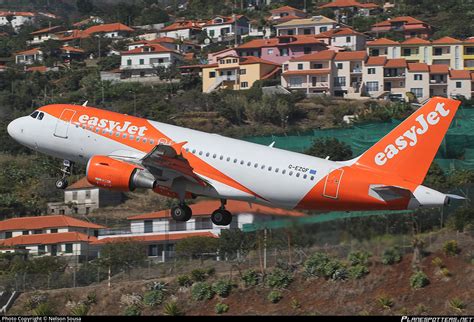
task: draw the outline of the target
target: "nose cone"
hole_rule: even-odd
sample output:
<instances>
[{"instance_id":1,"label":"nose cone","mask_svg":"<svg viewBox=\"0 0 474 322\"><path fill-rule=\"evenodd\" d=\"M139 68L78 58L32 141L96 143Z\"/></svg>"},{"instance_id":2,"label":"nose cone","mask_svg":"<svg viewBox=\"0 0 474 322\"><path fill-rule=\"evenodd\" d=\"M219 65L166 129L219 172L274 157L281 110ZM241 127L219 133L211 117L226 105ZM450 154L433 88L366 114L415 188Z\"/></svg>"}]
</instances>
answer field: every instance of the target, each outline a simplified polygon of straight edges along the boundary
<instances>
[{"instance_id":1,"label":"nose cone","mask_svg":"<svg viewBox=\"0 0 474 322\"><path fill-rule=\"evenodd\" d=\"M14 121L10 122L7 128L8 133L11 137L15 139L16 135L17 137L18 129L18 124L17 120L12 120Z\"/></svg>"}]
</instances>

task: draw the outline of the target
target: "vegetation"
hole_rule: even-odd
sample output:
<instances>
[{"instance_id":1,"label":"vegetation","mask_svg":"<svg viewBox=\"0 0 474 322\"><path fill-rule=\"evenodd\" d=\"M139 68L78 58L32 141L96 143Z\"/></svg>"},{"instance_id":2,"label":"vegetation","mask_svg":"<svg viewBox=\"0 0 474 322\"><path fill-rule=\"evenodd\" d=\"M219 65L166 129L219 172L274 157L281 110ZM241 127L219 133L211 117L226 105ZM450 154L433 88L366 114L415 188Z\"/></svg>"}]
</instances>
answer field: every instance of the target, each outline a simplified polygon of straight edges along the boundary
<instances>
[{"instance_id":1,"label":"vegetation","mask_svg":"<svg viewBox=\"0 0 474 322\"><path fill-rule=\"evenodd\" d=\"M415 272L410 278L410 284L412 288L417 289L422 288L430 283L430 282L427 276L424 272L420 271Z\"/></svg>"},{"instance_id":2,"label":"vegetation","mask_svg":"<svg viewBox=\"0 0 474 322\"><path fill-rule=\"evenodd\" d=\"M192 285L193 284L193 280L187 275L181 275L177 277L177 281L179 286L188 287Z\"/></svg>"},{"instance_id":3,"label":"vegetation","mask_svg":"<svg viewBox=\"0 0 474 322\"><path fill-rule=\"evenodd\" d=\"M466 306L464 302L459 298L456 297L456 298L451 299L449 302L449 306L453 309L458 312L462 312Z\"/></svg>"},{"instance_id":4,"label":"vegetation","mask_svg":"<svg viewBox=\"0 0 474 322\"><path fill-rule=\"evenodd\" d=\"M193 281L196 282L201 282L207 279L207 275L205 270L203 269L195 269L191 271L191 276Z\"/></svg>"},{"instance_id":5,"label":"vegetation","mask_svg":"<svg viewBox=\"0 0 474 322\"><path fill-rule=\"evenodd\" d=\"M266 276L266 284L268 287L275 288L284 288L288 287L291 282L293 281L293 278L292 274L279 268L275 268L271 273Z\"/></svg>"},{"instance_id":6,"label":"vegetation","mask_svg":"<svg viewBox=\"0 0 474 322\"><path fill-rule=\"evenodd\" d=\"M101 254L100 261L103 266L107 268L112 268L115 270L119 269L123 269L130 273L131 268L136 267L141 265L145 262L146 256L145 250L143 244L138 242L131 240L124 240L108 243L103 246L101 250Z\"/></svg>"},{"instance_id":7,"label":"vegetation","mask_svg":"<svg viewBox=\"0 0 474 322\"><path fill-rule=\"evenodd\" d=\"M460 250L458 246L458 244L456 240L449 240L451 241L446 241L443 245L443 249L444 253L448 256L456 256L458 253L459 255Z\"/></svg>"},{"instance_id":8,"label":"vegetation","mask_svg":"<svg viewBox=\"0 0 474 322\"><path fill-rule=\"evenodd\" d=\"M179 316L183 315L183 313L176 302L177 301L173 301L165 304L163 310L163 314L169 316Z\"/></svg>"},{"instance_id":9,"label":"vegetation","mask_svg":"<svg viewBox=\"0 0 474 322\"><path fill-rule=\"evenodd\" d=\"M382 263L386 265L391 265L397 263L401 261L402 257L400 250L396 248L392 247L385 250L382 255Z\"/></svg>"},{"instance_id":10,"label":"vegetation","mask_svg":"<svg viewBox=\"0 0 474 322\"><path fill-rule=\"evenodd\" d=\"M226 313L229 309L229 305L228 305L224 303L217 303L215 307L215 311L217 314L221 314Z\"/></svg>"},{"instance_id":11,"label":"vegetation","mask_svg":"<svg viewBox=\"0 0 474 322\"><path fill-rule=\"evenodd\" d=\"M282 297L282 293L280 291L276 290L271 290L267 297L270 302L272 303L276 303L280 301Z\"/></svg>"},{"instance_id":12,"label":"vegetation","mask_svg":"<svg viewBox=\"0 0 474 322\"><path fill-rule=\"evenodd\" d=\"M200 282L196 283L192 286L191 293L193 300L198 301L208 300L212 299L215 293L212 287L212 286L205 282Z\"/></svg>"},{"instance_id":13,"label":"vegetation","mask_svg":"<svg viewBox=\"0 0 474 322\"><path fill-rule=\"evenodd\" d=\"M195 236L195 237L186 238L178 241L176 245L176 252L180 255L187 256L190 258L199 258L203 259L204 254L209 254L209 253L213 254L217 253L218 245L218 241L216 238Z\"/></svg>"},{"instance_id":14,"label":"vegetation","mask_svg":"<svg viewBox=\"0 0 474 322\"><path fill-rule=\"evenodd\" d=\"M241 277L246 287L248 287L258 285L260 279L258 274L255 270L251 269L249 269L244 272Z\"/></svg>"},{"instance_id":15,"label":"vegetation","mask_svg":"<svg viewBox=\"0 0 474 322\"><path fill-rule=\"evenodd\" d=\"M41 303L33 309L32 314L38 316L51 316L56 315L56 312L52 304L48 302L45 302Z\"/></svg>"},{"instance_id":16,"label":"vegetation","mask_svg":"<svg viewBox=\"0 0 474 322\"><path fill-rule=\"evenodd\" d=\"M347 271L349 278L354 279L359 279L363 277L368 274L369 274L369 269L364 265L358 264L348 268Z\"/></svg>"},{"instance_id":17,"label":"vegetation","mask_svg":"<svg viewBox=\"0 0 474 322\"><path fill-rule=\"evenodd\" d=\"M215 294L216 294L221 297L225 298L226 297L230 294L232 287L232 285L230 281L226 279L221 279L212 284L212 288Z\"/></svg>"},{"instance_id":18,"label":"vegetation","mask_svg":"<svg viewBox=\"0 0 474 322\"><path fill-rule=\"evenodd\" d=\"M88 305L84 304L85 303L81 303L77 305L70 311L71 315L76 316L86 316L89 310L89 309Z\"/></svg>"},{"instance_id":19,"label":"vegetation","mask_svg":"<svg viewBox=\"0 0 474 322\"><path fill-rule=\"evenodd\" d=\"M338 161L343 161L348 160L352 158L352 151L349 145L334 138L327 138L323 139L319 138L314 141L312 145L309 149L305 151L306 154L322 158L330 157L331 160Z\"/></svg>"},{"instance_id":20,"label":"vegetation","mask_svg":"<svg viewBox=\"0 0 474 322\"><path fill-rule=\"evenodd\" d=\"M126 316L140 316L141 314L141 309L138 305L134 304L133 305L127 306L125 309L123 314Z\"/></svg>"},{"instance_id":21,"label":"vegetation","mask_svg":"<svg viewBox=\"0 0 474 322\"><path fill-rule=\"evenodd\" d=\"M383 295L378 298L377 299L377 303L384 309L390 309L394 304L393 299L388 296Z\"/></svg>"},{"instance_id":22,"label":"vegetation","mask_svg":"<svg viewBox=\"0 0 474 322\"><path fill-rule=\"evenodd\" d=\"M148 306L154 306L162 304L163 301L165 296L164 292L161 290L151 290L146 292L145 291L143 298L143 303Z\"/></svg>"}]
</instances>

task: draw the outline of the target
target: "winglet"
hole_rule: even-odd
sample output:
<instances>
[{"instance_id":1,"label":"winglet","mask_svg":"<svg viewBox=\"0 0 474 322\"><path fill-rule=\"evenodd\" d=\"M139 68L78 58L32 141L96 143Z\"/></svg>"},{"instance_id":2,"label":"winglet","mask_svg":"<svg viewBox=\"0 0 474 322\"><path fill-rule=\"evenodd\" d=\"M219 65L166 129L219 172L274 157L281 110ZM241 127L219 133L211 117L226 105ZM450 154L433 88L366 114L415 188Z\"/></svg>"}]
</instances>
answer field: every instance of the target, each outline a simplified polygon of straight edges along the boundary
<instances>
[{"instance_id":1,"label":"winglet","mask_svg":"<svg viewBox=\"0 0 474 322\"><path fill-rule=\"evenodd\" d=\"M176 143L172 144L171 146L175 151L177 155L181 155L182 153L182 149L184 145L188 143L188 141L182 141L184 142Z\"/></svg>"}]
</instances>

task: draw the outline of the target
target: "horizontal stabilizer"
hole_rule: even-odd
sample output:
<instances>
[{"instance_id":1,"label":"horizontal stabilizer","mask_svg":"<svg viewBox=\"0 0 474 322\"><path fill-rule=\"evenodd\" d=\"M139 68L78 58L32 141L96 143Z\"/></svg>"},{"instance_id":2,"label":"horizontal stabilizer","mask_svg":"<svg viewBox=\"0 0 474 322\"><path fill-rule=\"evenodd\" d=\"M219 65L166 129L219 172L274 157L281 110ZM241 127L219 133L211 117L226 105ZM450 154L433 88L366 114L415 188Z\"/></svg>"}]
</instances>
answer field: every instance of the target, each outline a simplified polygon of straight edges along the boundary
<instances>
[{"instance_id":1,"label":"horizontal stabilizer","mask_svg":"<svg viewBox=\"0 0 474 322\"><path fill-rule=\"evenodd\" d=\"M413 193L409 190L401 187L396 186L378 185L370 185L369 190L369 195L377 199L384 201L389 201L402 198L411 198Z\"/></svg>"},{"instance_id":2,"label":"horizontal stabilizer","mask_svg":"<svg viewBox=\"0 0 474 322\"><path fill-rule=\"evenodd\" d=\"M452 199L461 200L466 200L466 198L458 195L450 194L446 194L446 196Z\"/></svg>"}]
</instances>

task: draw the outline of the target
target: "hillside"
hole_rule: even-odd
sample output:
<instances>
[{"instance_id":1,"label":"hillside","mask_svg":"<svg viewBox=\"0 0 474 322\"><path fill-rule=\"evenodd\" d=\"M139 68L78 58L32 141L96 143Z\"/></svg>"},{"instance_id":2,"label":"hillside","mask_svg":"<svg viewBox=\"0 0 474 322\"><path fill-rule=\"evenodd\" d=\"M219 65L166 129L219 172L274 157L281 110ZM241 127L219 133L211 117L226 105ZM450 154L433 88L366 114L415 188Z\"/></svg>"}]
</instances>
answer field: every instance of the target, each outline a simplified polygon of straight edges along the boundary
<instances>
[{"instance_id":1,"label":"hillside","mask_svg":"<svg viewBox=\"0 0 474 322\"><path fill-rule=\"evenodd\" d=\"M127 305L144 295L152 281L168 282L163 303L176 302L180 310L186 315L214 315L216 303L224 303L228 305L228 315L248 315L252 314L265 315L368 315L418 314L443 315L474 314L474 307L472 286L474 282L474 266L472 262L473 237L466 234L450 233L439 234L427 250L427 255L420 260L419 268L428 276L429 284L419 289L410 288L410 278L413 273L412 264L413 253L405 253L401 262L391 265L383 265L378 257L372 257L368 266L370 273L360 279L335 280L318 277L307 278L303 273L303 266L298 264L293 276L293 282L281 291L282 299L277 303L272 304L267 298L272 288L261 285L245 287L235 266L232 281L234 285L228 297L221 298L215 294L212 300L196 301L193 297L192 287L178 287L175 276L158 279L118 282L113 281L110 290L105 280L102 284L87 287L22 293L8 313L12 315L28 313L33 298L42 297L59 314L70 314L72 309L87 297L95 299L90 305L88 315L124 315ZM448 256L441 251L442 241L457 238L461 252L455 256ZM135 302L138 312L144 315L163 315L165 303L151 307ZM229 278L229 273L220 273L207 278L209 284L221 279ZM444 267L449 270L449 276L441 274L439 268L435 264L437 256L441 259ZM206 267L197 263L182 263L180 270L188 271L197 266ZM463 304L459 309L454 308L454 299L460 299ZM249 265L241 265L242 273ZM271 267L270 272L276 270Z\"/></svg>"}]
</instances>

